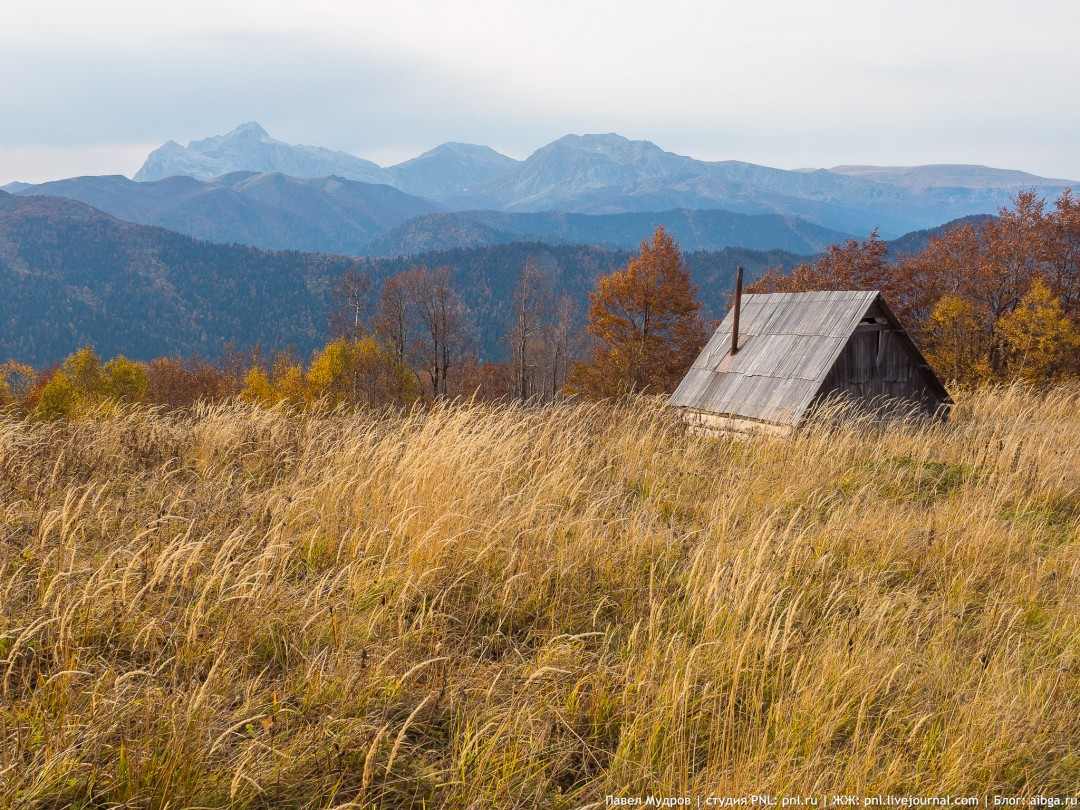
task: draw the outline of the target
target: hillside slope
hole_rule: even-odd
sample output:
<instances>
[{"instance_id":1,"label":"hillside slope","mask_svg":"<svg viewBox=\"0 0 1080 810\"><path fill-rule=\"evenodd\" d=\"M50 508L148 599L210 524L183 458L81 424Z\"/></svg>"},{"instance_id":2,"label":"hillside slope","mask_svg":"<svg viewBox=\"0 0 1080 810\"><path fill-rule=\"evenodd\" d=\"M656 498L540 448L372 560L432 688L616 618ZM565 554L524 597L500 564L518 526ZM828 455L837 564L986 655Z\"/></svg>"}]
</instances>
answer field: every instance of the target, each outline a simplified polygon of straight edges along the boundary
<instances>
[{"instance_id":1,"label":"hillside slope","mask_svg":"<svg viewBox=\"0 0 1080 810\"><path fill-rule=\"evenodd\" d=\"M306 354L325 340L327 293L333 280L354 264L351 259L291 252L269 252L242 246L211 245L166 230L120 221L84 204L59 198L0 195L0 324L0 359L14 358L38 365L52 363L88 343L106 358L120 353L144 361L161 355L219 355L227 343L248 347L259 341L269 349L293 346Z\"/></svg>"},{"instance_id":2,"label":"hillside slope","mask_svg":"<svg viewBox=\"0 0 1080 810\"><path fill-rule=\"evenodd\" d=\"M372 241L365 251L370 255L404 255L445 248L500 244L517 241L541 241L558 244L588 244L621 249L635 249L661 225L675 237L684 251L709 250L738 247L760 250L780 250L801 254L817 253L832 243L846 239L850 234L827 229L796 218L770 214L747 215L720 210L698 210L679 209L655 213L649 212L593 215L555 212L525 214L484 211L429 214L409 220Z\"/></svg>"}]
</instances>

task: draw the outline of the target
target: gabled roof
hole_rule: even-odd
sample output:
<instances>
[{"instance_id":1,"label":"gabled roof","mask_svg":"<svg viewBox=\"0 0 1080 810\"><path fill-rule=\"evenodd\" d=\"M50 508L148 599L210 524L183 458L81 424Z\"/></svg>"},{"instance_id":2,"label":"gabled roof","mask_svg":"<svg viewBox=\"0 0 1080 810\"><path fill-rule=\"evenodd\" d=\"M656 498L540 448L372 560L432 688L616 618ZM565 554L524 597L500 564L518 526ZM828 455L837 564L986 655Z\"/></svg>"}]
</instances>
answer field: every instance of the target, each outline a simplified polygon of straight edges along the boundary
<instances>
[{"instance_id":1,"label":"gabled roof","mask_svg":"<svg viewBox=\"0 0 1080 810\"><path fill-rule=\"evenodd\" d=\"M730 352L733 312L729 312L670 399L671 404L719 414L790 425L797 424L813 400L853 332L874 303L878 304L919 366L923 368L927 384L946 401L949 396L887 306L878 291L827 291L802 293L748 294L742 297L738 351L733 357Z\"/></svg>"}]
</instances>

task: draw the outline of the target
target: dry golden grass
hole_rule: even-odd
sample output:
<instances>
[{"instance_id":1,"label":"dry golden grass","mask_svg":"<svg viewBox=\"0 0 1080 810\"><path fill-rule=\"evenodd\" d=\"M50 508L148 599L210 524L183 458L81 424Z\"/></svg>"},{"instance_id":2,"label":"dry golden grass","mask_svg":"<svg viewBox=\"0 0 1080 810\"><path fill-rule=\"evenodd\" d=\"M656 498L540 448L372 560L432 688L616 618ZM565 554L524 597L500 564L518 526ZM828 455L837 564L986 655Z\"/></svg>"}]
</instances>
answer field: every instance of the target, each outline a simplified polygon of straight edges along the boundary
<instances>
[{"instance_id":1,"label":"dry golden grass","mask_svg":"<svg viewBox=\"0 0 1080 810\"><path fill-rule=\"evenodd\" d=\"M965 394L948 425L875 427L859 420L823 423L790 439L711 440L690 434L658 403L536 409L452 406L410 416L291 415L232 405L172 417L136 409L63 425L0 418L0 807L102 806L577 806L603 802L606 793L639 795L1073 793L1080 773L1080 388L1038 397L1017 388Z\"/></svg>"}]
</instances>

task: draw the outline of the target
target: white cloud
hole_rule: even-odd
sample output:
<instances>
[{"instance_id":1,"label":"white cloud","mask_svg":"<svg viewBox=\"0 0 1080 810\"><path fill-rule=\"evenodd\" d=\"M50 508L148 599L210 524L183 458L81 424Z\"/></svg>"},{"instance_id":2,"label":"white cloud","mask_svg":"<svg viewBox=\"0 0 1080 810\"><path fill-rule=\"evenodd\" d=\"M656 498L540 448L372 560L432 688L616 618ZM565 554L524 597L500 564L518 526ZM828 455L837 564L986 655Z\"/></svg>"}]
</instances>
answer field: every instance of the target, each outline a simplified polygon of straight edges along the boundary
<instances>
[{"instance_id":1,"label":"white cloud","mask_svg":"<svg viewBox=\"0 0 1080 810\"><path fill-rule=\"evenodd\" d=\"M1080 76L1073 38L1080 27L1080 5L1062 0L1032 0L1022 5L995 0L913 0L901 5L873 0L762 0L758 3L675 0L662 6L642 0L496 0L353 2L343 0L156 3L104 0L91 4L41 0L7 8L0 36L0 182L6 182L13 149L55 147L59 166L69 167L63 146L105 156L113 144L186 140L226 131L243 120L257 120L280 139L344 149L386 163L408 157L446 140L482 142L519 157L568 132L616 131L705 159L741 159L789 167L861 161L877 163L954 162L992 163L1046 174L1080 177L1080 156L1072 146L1080 133L1080 112L1072 102ZM131 172L130 160L117 154L112 171ZM78 174L99 170L88 162Z\"/></svg>"}]
</instances>

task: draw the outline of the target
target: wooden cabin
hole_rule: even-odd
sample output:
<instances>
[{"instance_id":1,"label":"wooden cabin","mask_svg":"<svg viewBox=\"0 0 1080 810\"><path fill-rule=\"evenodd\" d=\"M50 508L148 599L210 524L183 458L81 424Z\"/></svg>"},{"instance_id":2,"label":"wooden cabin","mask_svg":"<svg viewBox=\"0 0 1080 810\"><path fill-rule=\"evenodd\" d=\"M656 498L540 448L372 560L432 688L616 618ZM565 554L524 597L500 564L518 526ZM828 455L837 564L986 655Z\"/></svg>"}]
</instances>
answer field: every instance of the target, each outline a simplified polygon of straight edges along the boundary
<instances>
[{"instance_id":1,"label":"wooden cabin","mask_svg":"<svg viewBox=\"0 0 1080 810\"><path fill-rule=\"evenodd\" d=\"M913 411L930 416L944 416L952 402L944 386L877 291L838 291L741 295L741 288L731 309L672 396L671 404L686 409L687 419L707 430L762 430L785 433L795 428L815 405L829 397L846 395L866 405L882 418Z\"/></svg>"}]
</instances>

